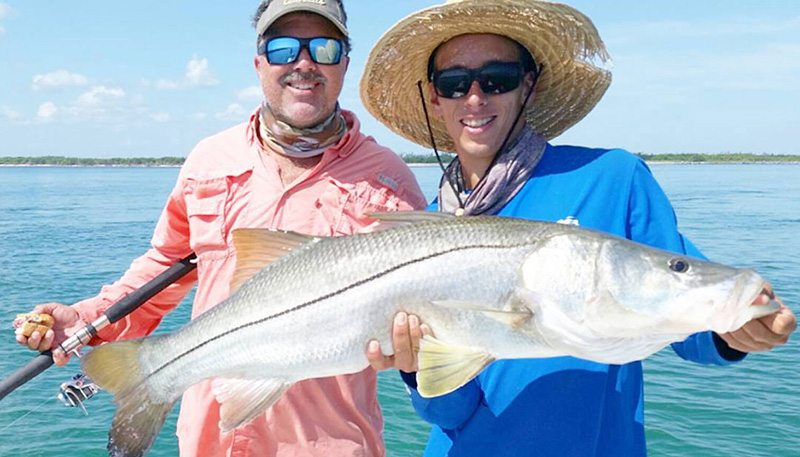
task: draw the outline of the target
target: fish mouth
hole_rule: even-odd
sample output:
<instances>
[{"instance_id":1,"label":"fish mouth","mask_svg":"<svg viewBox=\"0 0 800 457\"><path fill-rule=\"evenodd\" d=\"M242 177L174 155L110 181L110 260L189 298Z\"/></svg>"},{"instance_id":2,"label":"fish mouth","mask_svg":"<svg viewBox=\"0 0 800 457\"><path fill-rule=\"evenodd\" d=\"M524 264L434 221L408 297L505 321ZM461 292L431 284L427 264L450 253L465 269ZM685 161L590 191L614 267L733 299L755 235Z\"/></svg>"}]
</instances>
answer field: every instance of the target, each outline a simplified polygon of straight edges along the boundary
<instances>
[{"instance_id":1,"label":"fish mouth","mask_svg":"<svg viewBox=\"0 0 800 457\"><path fill-rule=\"evenodd\" d=\"M777 311L782 306L782 302L776 296L770 283L754 273L750 273L756 278L755 286L749 294L746 293L751 284L750 275L744 275L738 279L739 285L735 288L741 291L735 292L731 298L731 302L736 302L737 299L742 301L738 302L746 305L749 320L756 319L769 315ZM762 295L767 297L766 301L760 298ZM762 303L756 304L757 301Z\"/></svg>"},{"instance_id":2,"label":"fish mouth","mask_svg":"<svg viewBox=\"0 0 800 457\"><path fill-rule=\"evenodd\" d=\"M771 284L766 281L762 281L760 291L753 296L749 302L751 307L749 307L753 314L753 319L760 318L771 314L779 310L783 306L785 306L780 299L775 295ZM764 305L758 305L752 304L762 295L766 296L769 300Z\"/></svg>"}]
</instances>

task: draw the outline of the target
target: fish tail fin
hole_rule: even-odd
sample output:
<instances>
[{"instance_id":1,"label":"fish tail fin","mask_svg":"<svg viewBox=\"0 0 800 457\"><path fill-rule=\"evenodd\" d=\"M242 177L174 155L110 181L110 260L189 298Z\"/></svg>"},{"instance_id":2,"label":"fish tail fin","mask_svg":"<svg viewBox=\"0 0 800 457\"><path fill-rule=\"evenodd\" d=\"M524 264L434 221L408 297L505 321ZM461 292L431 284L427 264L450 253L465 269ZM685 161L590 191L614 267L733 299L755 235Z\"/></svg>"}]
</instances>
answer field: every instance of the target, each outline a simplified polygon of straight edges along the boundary
<instances>
[{"instance_id":1,"label":"fish tail fin","mask_svg":"<svg viewBox=\"0 0 800 457\"><path fill-rule=\"evenodd\" d=\"M82 369L97 385L111 393L117 406L109 433L108 451L110 456L121 457L142 457L152 445L175 401L154 397L151 390L145 381L149 374L141 365L139 355L144 340L111 343L98 347L82 358Z\"/></svg>"}]
</instances>

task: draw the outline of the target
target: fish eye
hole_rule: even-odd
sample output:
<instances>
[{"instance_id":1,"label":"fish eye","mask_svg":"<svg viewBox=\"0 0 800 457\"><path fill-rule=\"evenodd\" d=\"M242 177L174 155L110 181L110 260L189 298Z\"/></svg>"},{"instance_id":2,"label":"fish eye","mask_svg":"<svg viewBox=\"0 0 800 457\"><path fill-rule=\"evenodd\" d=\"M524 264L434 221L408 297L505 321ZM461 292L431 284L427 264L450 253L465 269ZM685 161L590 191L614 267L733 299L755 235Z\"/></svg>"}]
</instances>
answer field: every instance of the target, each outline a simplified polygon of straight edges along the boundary
<instances>
[{"instance_id":1,"label":"fish eye","mask_svg":"<svg viewBox=\"0 0 800 457\"><path fill-rule=\"evenodd\" d=\"M690 265L688 261L682 258L671 258L668 264L670 269L675 272L680 273L686 273L689 269Z\"/></svg>"}]
</instances>

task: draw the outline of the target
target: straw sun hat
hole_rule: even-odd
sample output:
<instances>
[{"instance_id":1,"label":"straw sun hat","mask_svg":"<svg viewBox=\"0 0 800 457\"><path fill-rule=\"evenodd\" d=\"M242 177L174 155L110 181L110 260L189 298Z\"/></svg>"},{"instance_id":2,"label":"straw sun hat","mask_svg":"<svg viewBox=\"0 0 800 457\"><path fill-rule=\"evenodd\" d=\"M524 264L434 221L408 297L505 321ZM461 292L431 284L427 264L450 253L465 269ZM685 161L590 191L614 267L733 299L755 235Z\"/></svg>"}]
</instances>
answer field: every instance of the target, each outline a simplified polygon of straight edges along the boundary
<instances>
[{"instance_id":1,"label":"straw sun hat","mask_svg":"<svg viewBox=\"0 0 800 457\"><path fill-rule=\"evenodd\" d=\"M611 82L611 73L604 66L611 61L596 29L588 17L569 6L545 1L527 0L449 0L445 4L427 8L407 16L386 32L371 51L360 84L362 102L370 113L396 133L420 145L432 147L416 82L428 83L427 66L430 55L441 44L459 35L483 33L501 35L515 40L530 51L537 65L543 68L535 87L534 100L525 114L528 124L548 139L554 138L586 116L599 101ZM455 149L442 120L431 113L431 123L437 148L450 152ZM427 104L428 90L423 86Z\"/></svg>"}]
</instances>

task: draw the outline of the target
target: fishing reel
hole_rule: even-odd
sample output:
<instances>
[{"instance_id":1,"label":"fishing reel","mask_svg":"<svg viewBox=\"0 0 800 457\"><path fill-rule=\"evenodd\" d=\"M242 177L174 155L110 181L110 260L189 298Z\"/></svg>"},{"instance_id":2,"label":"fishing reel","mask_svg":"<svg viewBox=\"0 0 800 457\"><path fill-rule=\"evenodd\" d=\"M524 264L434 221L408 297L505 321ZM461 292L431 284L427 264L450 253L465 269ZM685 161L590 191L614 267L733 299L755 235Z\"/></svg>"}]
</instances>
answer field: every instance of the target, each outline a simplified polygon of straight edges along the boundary
<instances>
[{"instance_id":1,"label":"fishing reel","mask_svg":"<svg viewBox=\"0 0 800 457\"><path fill-rule=\"evenodd\" d=\"M84 402L92 397L101 390L89 377L82 373L77 373L68 381L61 384L59 390L58 398L66 407L80 407L85 415L88 415Z\"/></svg>"}]
</instances>

